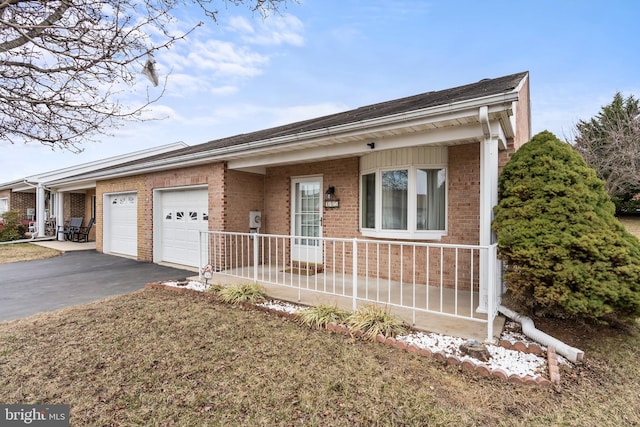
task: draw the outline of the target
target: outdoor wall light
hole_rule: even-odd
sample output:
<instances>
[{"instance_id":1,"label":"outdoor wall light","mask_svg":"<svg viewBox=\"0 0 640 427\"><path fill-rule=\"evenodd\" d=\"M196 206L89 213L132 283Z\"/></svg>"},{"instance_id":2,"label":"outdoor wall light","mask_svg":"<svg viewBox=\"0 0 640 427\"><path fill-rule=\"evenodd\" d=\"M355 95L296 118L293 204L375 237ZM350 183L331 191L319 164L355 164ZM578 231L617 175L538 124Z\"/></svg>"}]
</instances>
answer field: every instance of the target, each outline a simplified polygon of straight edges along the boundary
<instances>
[{"instance_id":1,"label":"outdoor wall light","mask_svg":"<svg viewBox=\"0 0 640 427\"><path fill-rule=\"evenodd\" d=\"M373 150L375 147L375 142L370 142L372 143L367 143L367 146L371 147L369 148Z\"/></svg>"},{"instance_id":2,"label":"outdoor wall light","mask_svg":"<svg viewBox=\"0 0 640 427\"><path fill-rule=\"evenodd\" d=\"M339 200L337 197L335 193L335 187L333 186L329 186L325 193L325 208L338 208L339 206Z\"/></svg>"}]
</instances>

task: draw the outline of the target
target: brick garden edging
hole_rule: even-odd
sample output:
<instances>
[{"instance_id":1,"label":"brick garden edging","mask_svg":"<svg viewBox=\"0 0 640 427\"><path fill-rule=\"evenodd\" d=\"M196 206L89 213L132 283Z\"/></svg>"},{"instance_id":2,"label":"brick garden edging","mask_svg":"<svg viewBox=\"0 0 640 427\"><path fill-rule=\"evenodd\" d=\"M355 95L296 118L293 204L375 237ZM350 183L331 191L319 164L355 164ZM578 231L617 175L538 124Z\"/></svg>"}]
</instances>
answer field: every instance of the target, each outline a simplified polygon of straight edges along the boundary
<instances>
[{"instance_id":1,"label":"brick garden edging","mask_svg":"<svg viewBox=\"0 0 640 427\"><path fill-rule=\"evenodd\" d=\"M421 348L414 344L409 344L401 340L379 334L375 339L378 343L425 357L432 357L441 363L450 366L457 367L464 372L474 372L483 377L493 377L501 379L513 384L534 385L548 387L552 385L559 385L561 379L558 364L556 350L552 347L547 347L547 366L549 374L549 379L541 376L535 377L528 375L523 377L515 374L509 375L503 370L499 368L492 369L481 363L476 363L468 359L461 359L457 356L447 355L442 351L434 352L425 348ZM506 340L500 340L497 345L506 349L543 356L544 352L540 345L535 343L527 344L520 341L512 343ZM212 299L217 300L216 296L200 291L189 289L183 287L169 286L157 282L145 284L145 288L152 289L166 289L176 292L202 296ZM243 307L273 314L295 321L298 317L296 314L247 303L241 303ZM361 331L353 331L344 325L331 322L325 327L328 332L352 336L358 338L362 335Z\"/></svg>"},{"instance_id":2,"label":"brick garden edging","mask_svg":"<svg viewBox=\"0 0 640 427\"><path fill-rule=\"evenodd\" d=\"M457 356L447 355L442 351L434 352L425 348L421 348L414 344L409 344L403 341L380 334L376 337L376 342L425 357L432 357L441 363L450 366L458 367L465 372L475 372L481 376L486 377L496 377L514 384L549 386L560 383L560 377L556 354L554 348L549 348L547 352L548 367L550 379L541 376L533 377L528 375L523 377L514 374L509 375L503 370L498 368L492 369L481 363L476 363L468 359L461 359ZM508 347L501 343L497 344L507 349L540 355L544 354L540 346L536 344L532 344L528 346L522 342L511 343L507 341ZM336 324L332 322L326 327L330 332L348 335L358 336L358 330L354 333L345 326Z\"/></svg>"}]
</instances>

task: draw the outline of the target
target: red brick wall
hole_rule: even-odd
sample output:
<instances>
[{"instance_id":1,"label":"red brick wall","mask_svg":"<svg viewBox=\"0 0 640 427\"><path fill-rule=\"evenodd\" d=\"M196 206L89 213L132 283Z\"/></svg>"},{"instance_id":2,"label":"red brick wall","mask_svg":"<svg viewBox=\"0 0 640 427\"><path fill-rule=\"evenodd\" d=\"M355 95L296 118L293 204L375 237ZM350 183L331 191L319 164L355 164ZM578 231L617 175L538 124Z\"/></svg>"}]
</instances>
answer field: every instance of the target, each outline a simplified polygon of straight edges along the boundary
<instances>
[{"instance_id":1,"label":"red brick wall","mask_svg":"<svg viewBox=\"0 0 640 427\"><path fill-rule=\"evenodd\" d=\"M35 193L17 192L11 192L9 199L9 210L18 211L20 212L20 217L27 220L27 209L36 209L36 197Z\"/></svg>"},{"instance_id":2,"label":"red brick wall","mask_svg":"<svg viewBox=\"0 0 640 427\"><path fill-rule=\"evenodd\" d=\"M335 187L335 195L340 201L340 207L333 209L324 208L323 217L324 236L331 237L349 238L359 236L358 228L359 196L359 160L356 156L352 158L269 168L265 179L265 214L267 223L266 232L272 234L290 234L291 226L291 187L292 177L300 177L318 175L322 175L323 185L322 194L330 186Z\"/></svg>"},{"instance_id":3,"label":"red brick wall","mask_svg":"<svg viewBox=\"0 0 640 427\"><path fill-rule=\"evenodd\" d=\"M528 76L518 94L519 98L516 104L516 109L515 113L516 117L516 126L515 130L516 134L514 142L514 146L515 150L531 139L531 124L530 101L530 91L529 78Z\"/></svg>"},{"instance_id":4,"label":"red brick wall","mask_svg":"<svg viewBox=\"0 0 640 427\"><path fill-rule=\"evenodd\" d=\"M265 175L229 170L226 175L226 204L227 210L226 215L225 230L235 232L249 232L249 211L259 211L263 212L263 220L260 231L262 234L267 227L267 218L264 214L265 204Z\"/></svg>"},{"instance_id":5,"label":"red brick wall","mask_svg":"<svg viewBox=\"0 0 640 427\"><path fill-rule=\"evenodd\" d=\"M463 244L479 244L480 188L480 144L471 144L449 147L449 154L448 177L449 181L448 202L448 235L442 238L442 243Z\"/></svg>"},{"instance_id":6,"label":"red brick wall","mask_svg":"<svg viewBox=\"0 0 640 427\"><path fill-rule=\"evenodd\" d=\"M69 193L70 206L68 210L65 209L65 212L69 212L70 217L83 217L83 225L86 225L89 220L90 214L85 212L85 194L81 193Z\"/></svg>"},{"instance_id":7,"label":"red brick wall","mask_svg":"<svg viewBox=\"0 0 640 427\"><path fill-rule=\"evenodd\" d=\"M518 93L519 99L516 103L515 114L516 118L515 133L515 137L507 142L507 150L501 151L499 153L499 171L501 171L504 166L510 159L516 150L531 139L531 124L530 101L530 90L529 79L528 77Z\"/></svg>"},{"instance_id":8,"label":"red brick wall","mask_svg":"<svg viewBox=\"0 0 640 427\"><path fill-rule=\"evenodd\" d=\"M86 201L85 194L81 193L63 193L63 204L64 216L63 220L66 222L72 217L83 217L83 225L87 224L90 218L90 210L88 211L86 210L85 201Z\"/></svg>"}]
</instances>

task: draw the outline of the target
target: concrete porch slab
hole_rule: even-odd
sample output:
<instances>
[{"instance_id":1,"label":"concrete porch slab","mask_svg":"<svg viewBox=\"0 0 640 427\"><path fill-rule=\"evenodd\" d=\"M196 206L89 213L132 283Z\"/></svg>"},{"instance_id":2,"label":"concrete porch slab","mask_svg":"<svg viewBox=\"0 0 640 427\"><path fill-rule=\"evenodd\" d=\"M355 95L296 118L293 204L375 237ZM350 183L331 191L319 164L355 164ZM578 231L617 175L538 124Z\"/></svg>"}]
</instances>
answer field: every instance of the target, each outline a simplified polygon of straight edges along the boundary
<instances>
[{"instance_id":1,"label":"concrete porch slab","mask_svg":"<svg viewBox=\"0 0 640 427\"><path fill-rule=\"evenodd\" d=\"M63 241L51 240L49 241L32 241L28 242L40 246L58 250L62 252L80 251L87 250L96 250L96 242L94 241L84 242L80 243L68 241Z\"/></svg>"}]
</instances>

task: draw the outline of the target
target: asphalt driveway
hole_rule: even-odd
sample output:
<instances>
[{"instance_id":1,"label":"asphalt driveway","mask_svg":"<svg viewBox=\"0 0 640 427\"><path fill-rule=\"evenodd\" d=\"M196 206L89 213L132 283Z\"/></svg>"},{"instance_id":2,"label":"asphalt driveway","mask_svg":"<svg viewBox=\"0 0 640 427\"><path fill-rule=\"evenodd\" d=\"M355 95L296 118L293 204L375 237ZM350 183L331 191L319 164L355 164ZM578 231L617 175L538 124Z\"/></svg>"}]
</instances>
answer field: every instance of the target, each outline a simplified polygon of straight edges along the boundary
<instances>
[{"instance_id":1,"label":"asphalt driveway","mask_svg":"<svg viewBox=\"0 0 640 427\"><path fill-rule=\"evenodd\" d=\"M96 301L112 296L129 293L143 288L145 284L162 280L180 280L196 275L191 271L178 269L150 263L144 263L125 258L107 255L92 250L88 251L67 252L55 258L6 264L0 264L0 322L26 317L37 313L55 310L73 305Z\"/></svg>"}]
</instances>

